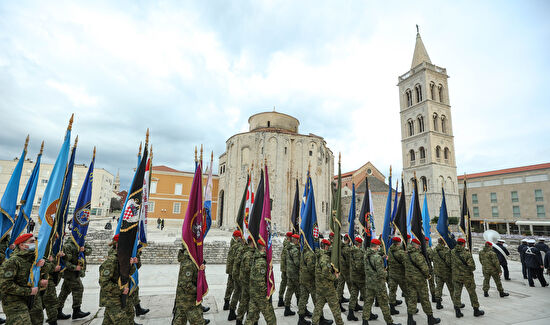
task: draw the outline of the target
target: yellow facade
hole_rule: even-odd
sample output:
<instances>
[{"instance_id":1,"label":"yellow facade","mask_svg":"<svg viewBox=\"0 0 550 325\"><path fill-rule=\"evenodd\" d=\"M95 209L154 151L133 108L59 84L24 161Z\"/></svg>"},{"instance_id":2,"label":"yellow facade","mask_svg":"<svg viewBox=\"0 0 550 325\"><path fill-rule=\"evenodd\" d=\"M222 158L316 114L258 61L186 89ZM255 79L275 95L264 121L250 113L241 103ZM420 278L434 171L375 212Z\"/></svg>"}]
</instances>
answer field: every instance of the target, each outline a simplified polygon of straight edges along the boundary
<instances>
[{"instance_id":1,"label":"yellow facade","mask_svg":"<svg viewBox=\"0 0 550 325\"><path fill-rule=\"evenodd\" d=\"M194 174L190 172L179 171L169 167L160 165L162 166L153 166L149 204L149 218L155 219L159 218L164 219L184 219L187 207ZM218 187L219 177L213 174L212 205L212 226L216 225L216 219L218 208ZM207 175L203 175L203 193L206 185Z\"/></svg>"}]
</instances>

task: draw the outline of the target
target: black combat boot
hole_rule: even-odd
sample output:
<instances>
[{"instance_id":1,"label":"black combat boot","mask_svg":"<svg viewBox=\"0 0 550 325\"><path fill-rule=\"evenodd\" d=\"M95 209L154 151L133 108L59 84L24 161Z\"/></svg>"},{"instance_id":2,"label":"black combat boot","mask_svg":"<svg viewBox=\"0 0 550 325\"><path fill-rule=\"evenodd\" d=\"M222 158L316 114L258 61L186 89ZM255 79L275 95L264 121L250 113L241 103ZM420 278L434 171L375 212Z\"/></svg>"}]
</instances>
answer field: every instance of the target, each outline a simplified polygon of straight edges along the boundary
<instances>
[{"instance_id":1,"label":"black combat boot","mask_svg":"<svg viewBox=\"0 0 550 325\"><path fill-rule=\"evenodd\" d=\"M51 321L53 322L48 322L48 325L57 325L57 321ZM4 322L5 324L5 321Z\"/></svg>"},{"instance_id":2,"label":"black combat boot","mask_svg":"<svg viewBox=\"0 0 550 325\"><path fill-rule=\"evenodd\" d=\"M204 324L206 325L210 323L210 320L208 319L204 319Z\"/></svg>"},{"instance_id":3,"label":"black combat boot","mask_svg":"<svg viewBox=\"0 0 550 325\"><path fill-rule=\"evenodd\" d=\"M354 315L354 311L350 309L347 316L347 320L352 321L356 321L359 319Z\"/></svg>"},{"instance_id":4,"label":"black combat boot","mask_svg":"<svg viewBox=\"0 0 550 325\"><path fill-rule=\"evenodd\" d=\"M455 306L455 314L456 318L460 318L464 316L460 309L461 308L456 308Z\"/></svg>"},{"instance_id":5,"label":"black combat boot","mask_svg":"<svg viewBox=\"0 0 550 325\"><path fill-rule=\"evenodd\" d=\"M322 315L320 319L320 323L318 324L323 325L331 325L333 322L333 320L331 320L325 319L323 315Z\"/></svg>"},{"instance_id":6,"label":"black combat boot","mask_svg":"<svg viewBox=\"0 0 550 325\"><path fill-rule=\"evenodd\" d=\"M229 310L230 308L230 301L227 299L224 300L223 310Z\"/></svg>"},{"instance_id":7,"label":"black combat boot","mask_svg":"<svg viewBox=\"0 0 550 325\"><path fill-rule=\"evenodd\" d=\"M371 314L369 318L369 322L371 320L376 320L378 317L378 315L371 312Z\"/></svg>"},{"instance_id":8,"label":"black combat boot","mask_svg":"<svg viewBox=\"0 0 550 325\"><path fill-rule=\"evenodd\" d=\"M362 325L369 325L368 320L363 320L362 323Z\"/></svg>"},{"instance_id":9,"label":"black combat boot","mask_svg":"<svg viewBox=\"0 0 550 325\"><path fill-rule=\"evenodd\" d=\"M413 314L408 314L407 323L407 325L416 325L416 322L413 317Z\"/></svg>"},{"instance_id":10,"label":"black combat boot","mask_svg":"<svg viewBox=\"0 0 550 325\"><path fill-rule=\"evenodd\" d=\"M65 314L62 312L62 308L58 308L58 312L57 317L58 320L65 320L71 318L71 315L69 314ZM1 321L0 324L3 324Z\"/></svg>"},{"instance_id":11,"label":"black combat boot","mask_svg":"<svg viewBox=\"0 0 550 325\"><path fill-rule=\"evenodd\" d=\"M295 312L290 309L290 306L285 306L284 316L291 316L295 315Z\"/></svg>"},{"instance_id":12,"label":"black combat boot","mask_svg":"<svg viewBox=\"0 0 550 325\"><path fill-rule=\"evenodd\" d=\"M230 311L228 317L228 321L231 321L236 320L237 317L234 309L230 309Z\"/></svg>"},{"instance_id":13,"label":"black combat boot","mask_svg":"<svg viewBox=\"0 0 550 325\"><path fill-rule=\"evenodd\" d=\"M430 296L432 297L432 301L431 299L432 302L437 302L437 297L436 299L435 295Z\"/></svg>"},{"instance_id":14,"label":"black combat boot","mask_svg":"<svg viewBox=\"0 0 550 325\"><path fill-rule=\"evenodd\" d=\"M76 307L78 308L73 308L72 320L73 319L77 319L86 317L91 314L89 313L91 312L85 312L81 311L80 307Z\"/></svg>"},{"instance_id":15,"label":"black combat boot","mask_svg":"<svg viewBox=\"0 0 550 325\"><path fill-rule=\"evenodd\" d=\"M210 309L210 307L207 307L202 305L203 314L204 313L205 313L209 311Z\"/></svg>"},{"instance_id":16,"label":"black combat boot","mask_svg":"<svg viewBox=\"0 0 550 325\"><path fill-rule=\"evenodd\" d=\"M278 303L278 307L283 307L284 305L284 299L281 297L279 297Z\"/></svg>"},{"instance_id":17,"label":"black combat boot","mask_svg":"<svg viewBox=\"0 0 550 325\"><path fill-rule=\"evenodd\" d=\"M5 324L6 320L5 319L0 317L0 324Z\"/></svg>"},{"instance_id":18,"label":"black combat boot","mask_svg":"<svg viewBox=\"0 0 550 325\"><path fill-rule=\"evenodd\" d=\"M242 320L237 319L236 321L236 325L243 325L243 324Z\"/></svg>"},{"instance_id":19,"label":"black combat boot","mask_svg":"<svg viewBox=\"0 0 550 325\"><path fill-rule=\"evenodd\" d=\"M390 313L391 315L395 315L399 314L399 311L395 309L395 304L389 304L390 309Z\"/></svg>"},{"instance_id":20,"label":"black combat boot","mask_svg":"<svg viewBox=\"0 0 550 325\"><path fill-rule=\"evenodd\" d=\"M442 321L441 320L440 318L434 318L433 315L427 315L428 319L428 325L433 325L438 324Z\"/></svg>"},{"instance_id":21,"label":"black combat boot","mask_svg":"<svg viewBox=\"0 0 550 325\"><path fill-rule=\"evenodd\" d=\"M143 324L139 324L134 321L134 325L141 325Z\"/></svg>"},{"instance_id":22,"label":"black combat boot","mask_svg":"<svg viewBox=\"0 0 550 325\"><path fill-rule=\"evenodd\" d=\"M465 304L461 303L460 308L459 306L460 309L465 308Z\"/></svg>"},{"instance_id":23,"label":"black combat boot","mask_svg":"<svg viewBox=\"0 0 550 325\"><path fill-rule=\"evenodd\" d=\"M443 309L443 306L441 302L442 302L442 298L439 298L436 304L436 309Z\"/></svg>"},{"instance_id":24,"label":"black combat boot","mask_svg":"<svg viewBox=\"0 0 550 325\"><path fill-rule=\"evenodd\" d=\"M479 307L474 307L474 311L473 315L476 317L478 317L484 315L484 311L479 309Z\"/></svg>"},{"instance_id":25,"label":"black combat boot","mask_svg":"<svg viewBox=\"0 0 550 325\"><path fill-rule=\"evenodd\" d=\"M147 314L150 310L149 309L145 309L140 306L140 304L136 304L138 305L135 305L135 310L136 316L139 316Z\"/></svg>"},{"instance_id":26,"label":"black combat boot","mask_svg":"<svg viewBox=\"0 0 550 325\"><path fill-rule=\"evenodd\" d=\"M305 315L299 315L298 325L311 325L311 322L305 319Z\"/></svg>"},{"instance_id":27,"label":"black combat boot","mask_svg":"<svg viewBox=\"0 0 550 325\"><path fill-rule=\"evenodd\" d=\"M379 304L377 299L375 297L375 307L379 307Z\"/></svg>"},{"instance_id":28,"label":"black combat boot","mask_svg":"<svg viewBox=\"0 0 550 325\"><path fill-rule=\"evenodd\" d=\"M363 308L358 302L355 307L354 311L359 311L363 310Z\"/></svg>"},{"instance_id":29,"label":"black combat boot","mask_svg":"<svg viewBox=\"0 0 550 325\"><path fill-rule=\"evenodd\" d=\"M509 296L509 293L503 291L499 293L500 297L504 297Z\"/></svg>"},{"instance_id":30,"label":"black combat boot","mask_svg":"<svg viewBox=\"0 0 550 325\"><path fill-rule=\"evenodd\" d=\"M489 297L488 291L484 291L484 297Z\"/></svg>"},{"instance_id":31,"label":"black combat boot","mask_svg":"<svg viewBox=\"0 0 550 325\"><path fill-rule=\"evenodd\" d=\"M306 307L304 316L310 318L314 315L306 308L308 307Z\"/></svg>"},{"instance_id":32,"label":"black combat boot","mask_svg":"<svg viewBox=\"0 0 550 325\"><path fill-rule=\"evenodd\" d=\"M396 301L395 305L398 306L396 305L401 305L402 304L402 300L396 300Z\"/></svg>"},{"instance_id":33,"label":"black combat boot","mask_svg":"<svg viewBox=\"0 0 550 325\"><path fill-rule=\"evenodd\" d=\"M346 312L346 310L342 305L342 303L339 304L340 308L340 309L342 313L345 312Z\"/></svg>"}]
</instances>

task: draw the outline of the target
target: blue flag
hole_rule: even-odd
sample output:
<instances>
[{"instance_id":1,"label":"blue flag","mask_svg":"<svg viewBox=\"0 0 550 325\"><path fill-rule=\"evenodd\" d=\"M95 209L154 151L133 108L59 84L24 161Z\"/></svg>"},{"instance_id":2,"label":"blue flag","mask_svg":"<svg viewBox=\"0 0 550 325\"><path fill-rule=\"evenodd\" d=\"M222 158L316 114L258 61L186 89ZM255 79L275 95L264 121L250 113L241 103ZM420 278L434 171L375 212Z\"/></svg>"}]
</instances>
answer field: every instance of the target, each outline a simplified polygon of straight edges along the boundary
<instances>
[{"instance_id":1,"label":"blue flag","mask_svg":"<svg viewBox=\"0 0 550 325\"><path fill-rule=\"evenodd\" d=\"M439 214L438 221L436 228L439 234L443 239L446 243L449 248L452 249L456 246L456 242L453 235L450 231L448 227L448 215L444 190L442 187L442 201Z\"/></svg>"},{"instance_id":2,"label":"blue flag","mask_svg":"<svg viewBox=\"0 0 550 325\"><path fill-rule=\"evenodd\" d=\"M309 182L310 174L308 170L306 178L306 183L304 187L304 193L301 201L300 210L300 216L303 219L304 212L307 200L307 198L309 190Z\"/></svg>"},{"instance_id":3,"label":"blue flag","mask_svg":"<svg viewBox=\"0 0 550 325\"><path fill-rule=\"evenodd\" d=\"M348 232L351 242L354 242L355 234L355 227L356 207L356 206L355 185L353 182L352 187L352 198L349 211L348 218L349 227Z\"/></svg>"},{"instance_id":4,"label":"blue flag","mask_svg":"<svg viewBox=\"0 0 550 325\"><path fill-rule=\"evenodd\" d=\"M385 253L387 254L389 248L391 244L391 227L390 227L392 219L392 212L391 207L392 209L391 203L392 197L391 176L391 172L390 170L389 183L389 188L388 192L386 205L385 212L384 222L382 234L382 242Z\"/></svg>"},{"instance_id":5,"label":"blue flag","mask_svg":"<svg viewBox=\"0 0 550 325\"><path fill-rule=\"evenodd\" d=\"M31 286L37 287L40 279L40 267L35 264L39 261L44 258L52 229L54 225L54 219L56 214L65 176L70 147L71 130L73 118L72 116L68 128L66 132L64 140L57 158L51 173L50 177L43 195L39 211L39 216L41 224L38 236L35 254L36 258L33 264L29 279Z\"/></svg>"},{"instance_id":6,"label":"blue flag","mask_svg":"<svg viewBox=\"0 0 550 325\"><path fill-rule=\"evenodd\" d=\"M27 137L24 148L20 158L17 163L7 185L4 193L0 202L0 241L4 239L10 232L13 226L15 220L15 216L19 186L23 166L27 152L28 136Z\"/></svg>"},{"instance_id":7,"label":"blue flag","mask_svg":"<svg viewBox=\"0 0 550 325\"><path fill-rule=\"evenodd\" d=\"M413 188L413 192L411 198L409 210L407 216L407 234L411 235L411 238L415 238L414 237L411 232L411 222L413 214L415 197L416 196L416 192Z\"/></svg>"},{"instance_id":8,"label":"blue flag","mask_svg":"<svg viewBox=\"0 0 550 325\"><path fill-rule=\"evenodd\" d=\"M422 212L424 235L429 238L429 247L433 246L432 245L431 233L430 220L429 211L428 209L427 196L428 195L424 194L424 200Z\"/></svg>"},{"instance_id":9,"label":"blue flag","mask_svg":"<svg viewBox=\"0 0 550 325\"><path fill-rule=\"evenodd\" d=\"M307 190L307 198L303 212L301 217L302 219L300 227L300 232L301 250L307 248L313 251L319 247L319 241L318 243L319 234L319 230L317 222L317 218L315 204L314 192L312 182L308 172L308 177L306 187L310 189Z\"/></svg>"}]
</instances>

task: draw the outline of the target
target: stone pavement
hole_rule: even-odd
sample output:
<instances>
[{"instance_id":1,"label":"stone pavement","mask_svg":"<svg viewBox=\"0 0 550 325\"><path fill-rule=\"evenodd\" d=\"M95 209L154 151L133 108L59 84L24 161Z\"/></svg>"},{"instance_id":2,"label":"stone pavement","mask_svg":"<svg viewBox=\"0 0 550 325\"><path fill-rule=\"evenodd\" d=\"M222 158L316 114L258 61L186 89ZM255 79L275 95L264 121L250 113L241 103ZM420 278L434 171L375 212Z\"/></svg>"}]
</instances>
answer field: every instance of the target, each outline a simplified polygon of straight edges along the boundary
<instances>
[{"instance_id":1,"label":"stone pavement","mask_svg":"<svg viewBox=\"0 0 550 325\"><path fill-rule=\"evenodd\" d=\"M510 292L510 296L505 298L499 298L493 283L489 298L485 298L481 289L482 282L481 269L477 255L473 255L477 265L476 275L477 291L481 307L485 311L485 315L474 319L467 292L463 291L463 301L467 306L462 310L465 316L459 320L455 318L448 292L444 290L443 304L445 308L441 310L434 309L435 316L442 318L442 324L532 324L536 325L550 324L550 287L543 288L537 283L535 288L528 287L527 280L523 280L521 273L521 266L518 262L510 261L510 268L512 281L502 281L506 291ZM147 324L170 324L179 265L143 265L140 271L140 291L142 306L152 309L150 313L143 317L136 318L136 323ZM225 265L207 265L206 273L209 286L209 291L204 304L212 309L204 316L210 319L212 324L235 324L227 321L228 311L222 310L226 279ZM102 324L103 308L99 309L98 265L90 265L86 276L83 280L85 288L83 310L92 312L92 316L80 321L58 321L60 325ZM297 316L283 317L283 308L276 306L275 311L277 318L278 324L297 324ZM406 324L406 308L402 305L397 307L401 314L394 316L394 321ZM427 323L425 315L420 311L415 318L419 325ZM372 324L384 324L379 308L374 307L374 312L379 314L379 320L368 322ZM64 307L64 313L70 313L71 296ZM276 284L280 281L279 265L275 265ZM325 306L324 313L327 318L332 319L331 311ZM342 314L345 324L361 324L361 322L350 322L345 319L346 314ZM292 306L293 311L297 309L296 303L293 299ZM308 309L312 312L313 306L311 300ZM259 324L266 324L261 317Z\"/></svg>"}]
</instances>

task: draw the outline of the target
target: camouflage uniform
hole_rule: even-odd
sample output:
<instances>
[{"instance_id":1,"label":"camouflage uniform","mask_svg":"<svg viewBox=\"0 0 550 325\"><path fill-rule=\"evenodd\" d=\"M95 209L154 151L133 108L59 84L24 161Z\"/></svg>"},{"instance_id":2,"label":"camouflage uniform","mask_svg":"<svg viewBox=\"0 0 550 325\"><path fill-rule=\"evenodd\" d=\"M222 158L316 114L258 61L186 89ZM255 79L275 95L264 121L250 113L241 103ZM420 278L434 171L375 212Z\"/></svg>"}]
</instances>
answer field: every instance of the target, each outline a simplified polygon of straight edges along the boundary
<instances>
[{"instance_id":1,"label":"camouflage uniform","mask_svg":"<svg viewBox=\"0 0 550 325\"><path fill-rule=\"evenodd\" d=\"M175 302L175 314L172 323L174 325L184 325L188 323L195 325L204 325L204 320L202 314L202 306L196 304L197 292L197 286L198 268L192 260L188 252L185 248L180 248L178 255L178 260L180 264Z\"/></svg>"},{"instance_id":2,"label":"camouflage uniform","mask_svg":"<svg viewBox=\"0 0 550 325\"><path fill-rule=\"evenodd\" d=\"M338 279L338 294L341 299L343 297L344 287L347 282L348 290L349 290L351 285L350 282L350 262L351 258L350 254L351 248L349 245L342 242L341 251L341 255L342 255L340 275Z\"/></svg>"},{"instance_id":3,"label":"camouflage uniform","mask_svg":"<svg viewBox=\"0 0 550 325\"><path fill-rule=\"evenodd\" d=\"M12 325L26 325L31 324L35 325L43 323L44 319L42 307L42 301L40 293L34 296L34 302L32 307L29 311L28 303L31 298L31 288L27 283L32 265L34 261L35 255L34 250L20 250L16 248L10 257L4 262L0 268L0 291L4 293L2 304L3 310L6 315L6 323ZM41 269L41 278L45 278L45 270Z\"/></svg>"},{"instance_id":4,"label":"camouflage uniform","mask_svg":"<svg viewBox=\"0 0 550 325\"><path fill-rule=\"evenodd\" d=\"M461 295L463 286L465 287L469 294L472 307L476 308L480 307L475 289L475 283L473 271L475 270L475 264L471 254L461 245L456 245L451 254L453 289L454 290L452 298L455 309L461 307Z\"/></svg>"},{"instance_id":5,"label":"camouflage uniform","mask_svg":"<svg viewBox=\"0 0 550 325\"><path fill-rule=\"evenodd\" d=\"M300 292L298 304L298 315L305 315L308 301L310 294L315 305L316 300L315 293L315 271L316 257L315 253L308 248L304 248L301 256L300 263L299 278L300 288Z\"/></svg>"},{"instance_id":6,"label":"camouflage uniform","mask_svg":"<svg viewBox=\"0 0 550 325\"><path fill-rule=\"evenodd\" d=\"M267 273L268 267L266 257L266 253L258 250L254 255L253 265L250 274L250 298L248 314L246 318L245 325L252 325L258 321L260 312L261 312L267 325L272 325L276 324L276 318L272 304L268 298L266 298L267 294Z\"/></svg>"},{"instance_id":7,"label":"camouflage uniform","mask_svg":"<svg viewBox=\"0 0 550 325\"><path fill-rule=\"evenodd\" d=\"M242 257L243 253L247 250L247 246L240 241L236 243L236 247L234 253L234 258L232 268L232 277L235 285L233 294L231 299L230 306L230 310L235 310L239 301L241 297L241 288L239 278L240 280L240 270Z\"/></svg>"},{"instance_id":8,"label":"camouflage uniform","mask_svg":"<svg viewBox=\"0 0 550 325\"><path fill-rule=\"evenodd\" d=\"M409 301L407 305L407 313L411 315L416 314L416 308L419 298L423 310L426 315L433 315L431 303L429 298L427 280L430 277L429 270L426 260L419 249L410 244L407 248L407 256L405 256L405 271Z\"/></svg>"},{"instance_id":9,"label":"camouflage uniform","mask_svg":"<svg viewBox=\"0 0 550 325\"><path fill-rule=\"evenodd\" d=\"M225 291L224 300L229 301L233 292L234 288L234 283L232 275L233 267L234 256L235 250L238 246L237 244L236 246L237 240L233 237L231 240L226 262L226 274L228 274L227 286Z\"/></svg>"},{"instance_id":10,"label":"camouflage uniform","mask_svg":"<svg viewBox=\"0 0 550 325\"><path fill-rule=\"evenodd\" d=\"M435 278L434 273L432 262L433 262L433 256L434 252L433 247L429 247L429 243L427 241L426 244L426 248L427 256L428 258L427 263L429 270L430 277L428 278L429 290L433 301L434 299L435 301L435 295L436 287L434 279Z\"/></svg>"},{"instance_id":11,"label":"camouflage uniform","mask_svg":"<svg viewBox=\"0 0 550 325\"><path fill-rule=\"evenodd\" d=\"M433 261L436 286L435 295L436 299L441 300L443 291L443 286L446 285L451 297L453 296L452 272L451 263L451 252L449 248L444 244L438 243L434 249L433 247L432 261Z\"/></svg>"},{"instance_id":12,"label":"camouflage uniform","mask_svg":"<svg viewBox=\"0 0 550 325\"><path fill-rule=\"evenodd\" d=\"M486 245L479 254L479 259L482 265L482 269L484 278L483 285L483 291L488 293L490 286L490 281L491 277L492 277L497 287L497 290L501 293L505 292L504 291L501 281L500 275L501 271L500 264L497 256L495 252L493 251L492 246Z\"/></svg>"},{"instance_id":13,"label":"camouflage uniform","mask_svg":"<svg viewBox=\"0 0 550 325\"><path fill-rule=\"evenodd\" d=\"M281 279L279 291L279 300L283 299L284 297L285 290L287 286L286 262L286 258L288 251L288 247L290 243L290 241L288 237L284 239L283 243L283 247L281 253L280 261Z\"/></svg>"},{"instance_id":14,"label":"camouflage uniform","mask_svg":"<svg viewBox=\"0 0 550 325\"><path fill-rule=\"evenodd\" d=\"M366 294L364 302L363 312L362 316L363 320L369 320L371 313L371 309L375 298L376 298L382 311L385 320L387 324L392 324L393 320L391 316L385 282L387 276L382 257L377 252L370 248L368 248L364 259L364 264L366 284Z\"/></svg>"},{"instance_id":15,"label":"camouflage uniform","mask_svg":"<svg viewBox=\"0 0 550 325\"><path fill-rule=\"evenodd\" d=\"M44 267L44 271L48 274L48 285L42 297L43 308L46 309L47 318L46 322L48 323L57 321L58 309L58 304L56 287L59 281L60 272L55 272L56 263L55 260L50 262L51 261L46 260Z\"/></svg>"},{"instance_id":16,"label":"camouflage uniform","mask_svg":"<svg viewBox=\"0 0 550 325\"><path fill-rule=\"evenodd\" d=\"M63 309L65 301L69 294L72 294L73 301L72 306L73 309L80 308L82 303L83 287L82 282L80 278L85 276L85 265L82 265L80 271L76 271L76 268L79 264L78 258L79 250L71 236L65 240L65 244L63 246L64 259L66 266L63 272L63 279L64 279L58 299L58 307ZM85 244L85 255L91 254L91 247Z\"/></svg>"},{"instance_id":17,"label":"camouflage uniform","mask_svg":"<svg viewBox=\"0 0 550 325\"><path fill-rule=\"evenodd\" d=\"M408 304L408 300L407 283L405 276L405 259L409 258L407 257L402 245L392 244L388 251L388 277L389 299L389 304L395 305L397 299L396 294L398 285L401 289L405 298L406 303Z\"/></svg>"},{"instance_id":18,"label":"camouflage uniform","mask_svg":"<svg viewBox=\"0 0 550 325\"><path fill-rule=\"evenodd\" d=\"M117 252L115 248L110 248L107 259L100 265L99 272L100 297L99 306L105 308L103 325L134 325L133 310L133 306L129 300L123 309L121 301L122 290L119 286L118 282L120 276L119 272ZM135 267L132 265L130 270L130 274L134 272Z\"/></svg>"},{"instance_id":19,"label":"camouflage uniform","mask_svg":"<svg viewBox=\"0 0 550 325\"><path fill-rule=\"evenodd\" d=\"M365 286L364 256L364 249L353 246L350 253L351 258L350 262L351 282L350 295L349 310L352 311L354 310L357 304L359 292L361 292L361 296L366 297Z\"/></svg>"},{"instance_id":20,"label":"camouflage uniform","mask_svg":"<svg viewBox=\"0 0 550 325\"><path fill-rule=\"evenodd\" d=\"M249 286L250 280L250 273L252 266L254 256L255 248L247 246L245 251L242 257L241 265L239 277L239 281L241 289L241 297L237 313L237 320L242 321L249 308L250 294L250 290Z\"/></svg>"},{"instance_id":21,"label":"camouflage uniform","mask_svg":"<svg viewBox=\"0 0 550 325\"><path fill-rule=\"evenodd\" d=\"M5 260L6 256L6 253L5 253L9 245L10 237L11 236L7 235L0 241L0 266L2 265Z\"/></svg>"},{"instance_id":22,"label":"camouflage uniform","mask_svg":"<svg viewBox=\"0 0 550 325\"><path fill-rule=\"evenodd\" d=\"M286 260L287 282L288 280L287 288L284 301L286 307L290 307L292 296L294 293L298 297L299 288L300 250L298 244L290 243L288 249Z\"/></svg>"},{"instance_id":23,"label":"camouflage uniform","mask_svg":"<svg viewBox=\"0 0 550 325\"><path fill-rule=\"evenodd\" d=\"M336 289L334 286L336 279L331 263L331 258L330 253L320 250L320 254L315 267L315 281L316 299L313 316L312 323L316 325L319 324L325 303L329 303L328 304L335 320L336 325L344 325L341 315L339 302Z\"/></svg>"}]
</instances>

